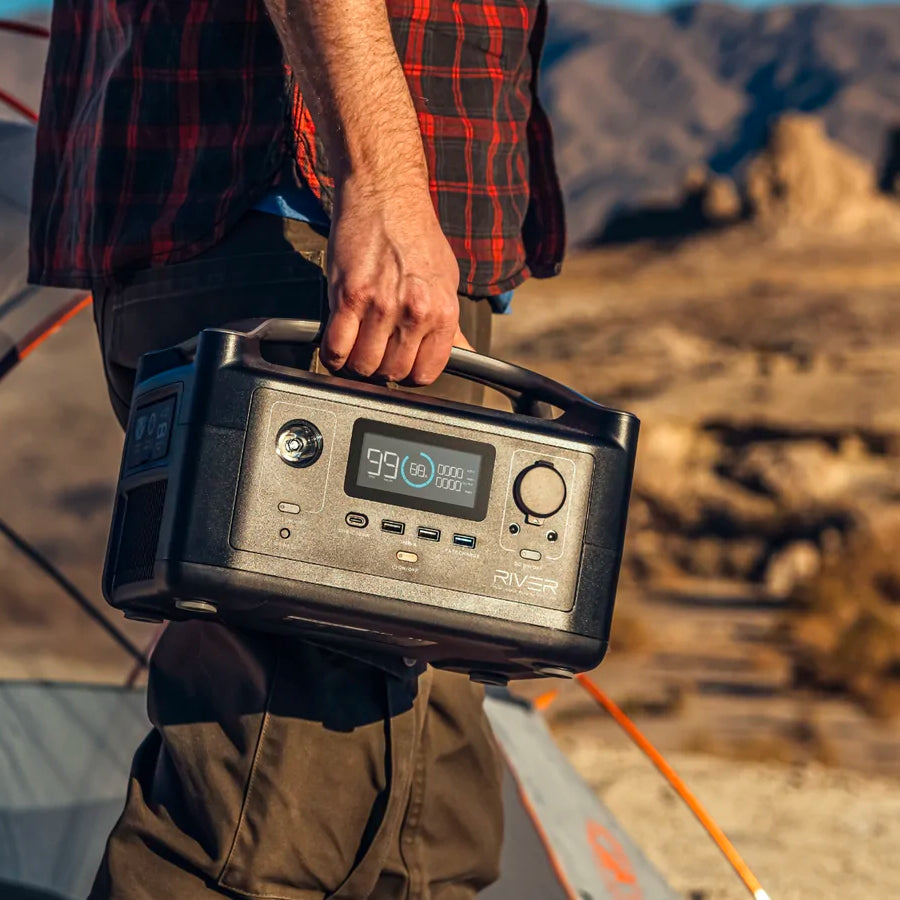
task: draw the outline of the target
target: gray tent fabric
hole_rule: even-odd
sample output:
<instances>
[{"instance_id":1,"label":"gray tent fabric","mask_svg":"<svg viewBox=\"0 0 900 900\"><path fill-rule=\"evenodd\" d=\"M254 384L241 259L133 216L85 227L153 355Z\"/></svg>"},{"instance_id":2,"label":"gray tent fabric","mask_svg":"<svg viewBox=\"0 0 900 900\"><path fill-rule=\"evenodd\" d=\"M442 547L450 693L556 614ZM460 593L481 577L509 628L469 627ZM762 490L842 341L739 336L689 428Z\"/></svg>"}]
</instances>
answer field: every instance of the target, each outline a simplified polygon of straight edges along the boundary
<instances>
[{"instance_id":1,"label":"gray tent fabric","mask_svg":"<svg viewBox=\"0 0 900 900\"><path fill-rule=\"evenodd\" d=\"M27 285L26 281L28 265L28 223L30 206L31 176L34 160L35 127L31 125L0 121L0 377L18 361L18 354L31 342L47 330L85 295L83 291Z\"/></svg>"},{"instance_id":2,"label":"gray tent fabric","mask_svg":"<svg viewBox=\"0 0 900 900\"><path fill-rule=\"evenodd\" d=\"M123 807L131 756L148 729L143 690L113 687L0 681L0 899L7 900L74 900L86 896L109 832ZM499 693L488 697L487 710L508 764L504 787L506 825L501 879L481 895L486 900L670 900L675 896L607 810L563 758L542 720L528 704Z\"/></svg>"},{"instance_id":3,"label":"gray tent fabric","mask_svg":"<svg viewBox=\"0 0 900 900\"><path fill-rule=\"evenodd\" d=\"M501 880L482 894L483 900L511 900L515 898L571 898L575 900L674 900L678 896L654 869L631 838L565 759L540 715L528 703L511 697L508 692L491 690L485 705L494 731L506 760L508 773L505 799L506 827ZM529 848L528 828L539 822L542 853ZM553 893L543 886L555 863L554 881L563 888Z\"/></svg>"},{"instance_id":4,"label":"gray tent fabric","mask_svg":"<svg viewBox=\"0 0 900 900\"><path fill-rule=\"evenodd\" d=\"M17 682L0 683L0 899L13 900L12 885L51 892L48 896L83 898L90 888L108 833L121 812L132 754L148 730L144 692L118 688Z\"/></svg>"}]
</instances>

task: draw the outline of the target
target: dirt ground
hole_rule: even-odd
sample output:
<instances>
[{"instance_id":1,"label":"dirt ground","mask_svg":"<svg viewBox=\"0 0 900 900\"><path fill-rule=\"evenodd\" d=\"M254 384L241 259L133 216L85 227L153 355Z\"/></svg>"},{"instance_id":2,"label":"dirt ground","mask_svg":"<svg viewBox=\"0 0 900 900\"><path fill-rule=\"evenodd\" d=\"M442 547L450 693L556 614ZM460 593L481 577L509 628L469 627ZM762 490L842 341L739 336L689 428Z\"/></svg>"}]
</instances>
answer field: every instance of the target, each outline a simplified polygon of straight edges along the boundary
<instances>
[{"instance_id":1,"label":"dirt ground","mask_svg":"<svg viewBox=\"0 0 900 900\"><path fill-rule=\"evenodd\" d=\"M648 555L646 565L625 568L608 658L592 677L636 719L717 819L774 898L900 897L900 879L885 867L900 839L900 732L896 721L875 721L846 699L797 689L777 630L786 610L778 591L778 556L801 535L819 535L819 522L835 514L879 528L897 513L897 435L900 416L900 265L893 245L772 243L746 227L661 248L647 245L607 249L573 259L556 282L530 283L516 296L516 314L500 322L497 352L558 378L603 402L633 410L643 422L627 556ZM547 715L570 758L676 887L692 897L737 898L746 894L736 876L657 772L575 684L565 684ZM752 567L733 562L748 544L756 555ZM533 696L547 687L533 682L521 689Z\"/></svg>"},{"instance_id":2,"label":"dirt ground","mask_svg":"<svg viewBox=\"0 0 900 900\"><path fill-rule=\"evenodd\" d=\"M886 900L900 896L900 872L890 863L900 840L900 788L895 781L813 764L794 767L772 763L733 762L703 754L674 753L668 759L728 835L773 900ZM634 748L617 746L622 742L588 726L557 730L557 737L582 776L590 783L674 888L693 900L739 900L749 896L736 875L683 804Z\"/></svg>"},{"instance_id":3,"label":"dirt ground","mask_svg":"<svg viewBox=\"0 0 900 900\"><path fill-rule=\"evenodd\" d=\"M900 776L900 728L895 721L875 721L843 697L812 694L794 688L790 659L777 635L786 610L784 598L766 583L787 547L835 538L823 522L868 519L875 530L896 517L900 399L900 270L893 246L784 246L757 239L750 229L738 229L662 249L643 246L604 250L573 259L557 282L530 283L518 294L516 314L500 323L497 352L557 377L596 399L633 410L643 419L632 511L610 655L596 676L666 750L704 749L738 758L824 762ZM591 704L572 686L564 690L556 715L577 719ZM740 561L749 547L751 564Z\"/></svg>"},{"instance_id":4,"label":"dirt ground","mask_svg":"<svg viewBox=\"0 0 900 900\"><path fill-rule=\"evenodd\" d=\"M497 354L532 366L604 401L632 409L643 418L647 452L639 477L639 500L653 495L660 428L675 423L702 430L713 419L752 429L801 422L803 434L823 432L892 434L900 421L900 304L900 262L894 249L858 251L775 250L736 234L667 249L612 249L573 259L557 282L529 284L518 293L514 315L497 322ZM801 693L792 687L788 663L771 639L782 605L746 578L691 572L668 563L648 581L625 572L612 651L594 677L645 729L721 823L774 898L886 898L900 896L900 876L890 862L900 836L900 734L896 725L873 721L847 700ZM0 518L28 538L88 594L99 599L98 581L122 436L108 408L89 314L81 314L0 384ZM694 898L737 898L745 895L725 862L650 766L572 684L565 684L547 716L567 753L677 889ZM129 670L128 658L51 584L0 540L0 677L120 680ZM883 454L865 471L870 486L895 462ZM638 519L629 539L637 553L643 533L653 534L654 521ZM150 627L129 623L126 630L139 643L150 641ZM542 683L521 686L531 696L548 688Z\"/></svg>"}]
</instances>

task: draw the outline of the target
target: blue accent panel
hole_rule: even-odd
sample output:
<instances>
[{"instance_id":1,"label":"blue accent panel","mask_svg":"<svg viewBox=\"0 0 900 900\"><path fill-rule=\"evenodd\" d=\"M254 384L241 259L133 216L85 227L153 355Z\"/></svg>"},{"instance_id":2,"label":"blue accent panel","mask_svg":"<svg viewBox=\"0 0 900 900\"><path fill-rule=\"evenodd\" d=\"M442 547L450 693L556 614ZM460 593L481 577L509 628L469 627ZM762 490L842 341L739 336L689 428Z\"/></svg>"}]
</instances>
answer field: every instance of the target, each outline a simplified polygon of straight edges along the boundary
<instances>
[{"instance_id":1,"label":"blue accent panel","mask_svg":"<svg viewBox=\"0 0 900 900\"><path fill-rule=\"evenodd\" d=\"M511 314L511 306L514 294L514 290L510 290L500 294L489 297L488 301L491 305L494 313L503 314Z\"/></svg>"},{"instance_id":2,"label":"blue accent panel","mask_svg":"<svg viewBox=\"0 0 900 900\"><path fill-rule=\"evenodd\" d=\"M284 185L274 189L259 202L255 208L260 211L308 223L326 228L330 228L330 220L317 197L308 187L302 187L294 185Z\"/></svg>"}]
</instances>

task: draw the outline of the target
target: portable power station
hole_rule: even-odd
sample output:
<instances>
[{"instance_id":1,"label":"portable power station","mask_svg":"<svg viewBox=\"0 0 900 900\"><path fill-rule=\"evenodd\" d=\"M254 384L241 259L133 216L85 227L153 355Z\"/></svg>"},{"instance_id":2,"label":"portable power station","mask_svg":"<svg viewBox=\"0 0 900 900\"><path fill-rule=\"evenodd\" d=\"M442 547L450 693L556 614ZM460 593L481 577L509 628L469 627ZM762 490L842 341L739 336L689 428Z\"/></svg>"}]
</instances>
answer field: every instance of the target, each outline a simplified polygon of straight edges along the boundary
<instances>
[{"instance_id":1,"label":"portable power station","mask_svg":"<svg viewBox=\"0 0 900 900\"><path fill-rule=\"evenodd\" d=\"M488 385L512 398L512 412L455 403L382 385L286 367L266 360L268 343L308 345L319 340L320 322L275 319L203 331L193 344L145 355L141 360L126 435L103 581L104 597L131 618L156 621L204 617L244 628L319 637L380 650L469 674L474 680L501 683L513 678L572 675L598 665L607 647L623 544L639 423L633 414L610 409L534 372L477 353L453 349L446 372Z\"/></svg>"}]
</instances>

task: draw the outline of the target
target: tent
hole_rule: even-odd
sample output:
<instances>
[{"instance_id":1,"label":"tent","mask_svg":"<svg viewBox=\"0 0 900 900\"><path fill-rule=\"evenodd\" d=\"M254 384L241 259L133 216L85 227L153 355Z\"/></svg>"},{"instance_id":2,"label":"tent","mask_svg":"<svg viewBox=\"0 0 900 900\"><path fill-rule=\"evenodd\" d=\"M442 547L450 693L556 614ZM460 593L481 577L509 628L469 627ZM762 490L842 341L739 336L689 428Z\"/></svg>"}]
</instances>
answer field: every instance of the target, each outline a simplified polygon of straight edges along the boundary
<instances>
[{"instance_id":1,"label":"tent","mask_svg":"<svg viewBox=\"0 0 900 900\"><path fill-rule=\"evenodd\" d=\"M143 689L117 685L51 684L0 681L0 899L5 900L55 900L85 896L102 853L106 837L122 808L132 753L148 729ZM633 841L568 764L534 708L502 691L492 691L487 708L506 761L504 796L507 822L500 881L482 894L488 900L664 900L675 896ZM0 377L29 354L46 335L90 301L81 293L26 285L29 189L34 147L34 127L0 121Z\"/></svg>"}]
</instances>

